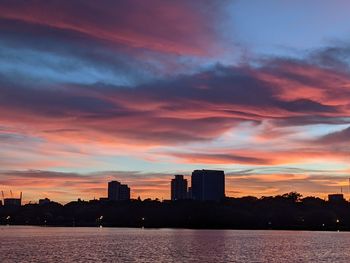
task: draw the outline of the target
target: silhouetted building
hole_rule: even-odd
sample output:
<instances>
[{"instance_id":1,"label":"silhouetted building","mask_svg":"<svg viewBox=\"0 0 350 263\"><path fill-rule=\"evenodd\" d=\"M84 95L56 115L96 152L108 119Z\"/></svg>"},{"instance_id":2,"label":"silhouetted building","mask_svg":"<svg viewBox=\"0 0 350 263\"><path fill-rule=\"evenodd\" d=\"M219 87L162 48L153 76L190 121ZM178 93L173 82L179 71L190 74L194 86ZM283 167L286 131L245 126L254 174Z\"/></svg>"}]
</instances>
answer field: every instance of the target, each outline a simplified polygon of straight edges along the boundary
<instances>
[{"instance_id":1,"label":"silhouetted building","mask_svg":"<svg viewBox=\"0 0 350 263\"><path fill-rule=\"evenodd\" d=\"M192 199L202 201L218 201L222 200L225 196L225 176L224 171L214 170L195 170L192 174L191 182L192 192Z\"/></svg>"},{"instance_id":2,"label":"silhouetted building","mask_svg":"<svg viewBox=\"0 0 350 263\"><path fill-rule=\"evenodd\" d=\"M0 200L0 206L4 205L3 204L2 200Z\"/></svg>"},{"instance_id":3,"label":"silhouetted building","mask_svg":"<svg viewBox=\"0 0 350 263\"><path fill-rule=\"evenodd\" d=\"M120 182L116 181L111 181L109 182L108 183L108 199L111 201L115 201L119 199L119 194L120 184L121 186Z\"/></svg>"},{"instance_id":4,"label":"silhouetted building","mask_svg":"<svg viewBox=\"0 0 350 263\"><path fill-rule=\"evenodd\" d=\"M192 199L192 187L188 187L187 197L188 199Z\"/></svg>"},{"instance_id":5,"label":"silhouetted building","mask_svg":"<svg viewBox=\"0 0 350 263\"><path fill-rule=\"evenodd\" d=\"M175 201L176 200L188 199L187 198L187 180L183 178L185 177L182 175L175 175L175 178L171 180L171 200Z\"/></svg>"},{"instance_id":6,"label":"silhouetted building","mask_svg":"<svg viewBox=\"0 0 350 263\"><path fill-rule=\"evenodd\" d=\"M119 200L130 200L130 188L125 184L121 184L119 190Z\"/></svg>"},{"instance_id":7,"label":"silhouetted building","mask_svg":"<svg viewBox=\"0 0 350 263\"><path fill-rule=\"evenodd\" d=\"M50 199L46 198L42 199L39 199L39 205L45 205L50 203L52 201Z\"/></svg>"},{"instance_id":8,"label":"silhouetted building","mask_svg":"<svg viewBox=\"0 0 350 263\"><path fill-rule=\"evenodd\" d=\"M5 198L4 201L4 206L21 206L21 199L19 198Z\"/></svg>"},{"instance_id":9,"label":"silhouetted building","mask_svg":"<svg viewBox=\"0 0 350 263\"><path fill-rule=\"evenodd\" d=\"M337 203L342 202L344 202L345 201L344 196L343 194L329 194L328 197L329 202Z\"/></svg>"},{"instance_id":10,"label":"silhouetted building","mask_svg":"<svg viewBox=\"0 0 350 263\"><path fill-rule=\"evenodd\" d=\"M4 206L21 206L22 196L22 191L20 194L20 198L4 198ZM11 194L12 196L12 191Z\"/></svg>"},{"instance_id":11,"label":"silhouetted building","mask_svg":"<svg viewBox=\"0 0 350 263\"><path fill-rule=\"evenodd\" d=\"M125 200L130 200L130 188L125 184L121 184L120 182L116 181L110 181L108 184L108 200L112 201Z\"/></svg>"}]
</instances>

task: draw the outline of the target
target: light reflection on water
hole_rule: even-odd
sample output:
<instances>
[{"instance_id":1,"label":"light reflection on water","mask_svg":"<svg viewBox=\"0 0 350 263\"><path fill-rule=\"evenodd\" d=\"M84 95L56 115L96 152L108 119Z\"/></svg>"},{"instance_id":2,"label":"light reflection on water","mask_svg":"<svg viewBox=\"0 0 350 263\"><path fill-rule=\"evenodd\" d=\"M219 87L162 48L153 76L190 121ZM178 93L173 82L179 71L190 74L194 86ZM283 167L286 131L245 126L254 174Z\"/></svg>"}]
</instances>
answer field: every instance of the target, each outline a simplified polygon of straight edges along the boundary
<instances>
[{"instance_id":1,"label":"light reflection on water","mask_svg":"<svg viewBox=\"0 0 350 263\"><path fill-rule=\"evenodd\" d=\"M1 226L0 231L0 262L135 262L268 262L350 262L350 233L293 231L206 230L160 229L95 228L60 228L38 227L9 227Z\"/></svg>"}]
</instances>

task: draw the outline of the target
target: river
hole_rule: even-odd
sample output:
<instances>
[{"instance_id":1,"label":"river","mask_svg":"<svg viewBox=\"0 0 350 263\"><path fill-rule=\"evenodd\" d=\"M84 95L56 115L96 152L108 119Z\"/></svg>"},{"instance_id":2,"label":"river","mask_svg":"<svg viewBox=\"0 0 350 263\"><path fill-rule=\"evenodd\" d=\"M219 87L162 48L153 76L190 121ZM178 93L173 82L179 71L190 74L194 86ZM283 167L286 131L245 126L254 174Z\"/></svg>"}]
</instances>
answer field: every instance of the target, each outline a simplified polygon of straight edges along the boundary
<instances>
[{"instance_id":1,"label":"river","mask_svg":"<svg viewBox=\"0 0 350 263\"><path fill-rule=\"evenodd\" d=\"M140 229L118 228L66 228L14 226L0 226L0 262L120 262L212 262L216 263L223 262L261 262L265 263L278 262L350 262L350 233L342 232L277 231L227 230L196 230L174 229Z\"/></svg>"}]
</instances>

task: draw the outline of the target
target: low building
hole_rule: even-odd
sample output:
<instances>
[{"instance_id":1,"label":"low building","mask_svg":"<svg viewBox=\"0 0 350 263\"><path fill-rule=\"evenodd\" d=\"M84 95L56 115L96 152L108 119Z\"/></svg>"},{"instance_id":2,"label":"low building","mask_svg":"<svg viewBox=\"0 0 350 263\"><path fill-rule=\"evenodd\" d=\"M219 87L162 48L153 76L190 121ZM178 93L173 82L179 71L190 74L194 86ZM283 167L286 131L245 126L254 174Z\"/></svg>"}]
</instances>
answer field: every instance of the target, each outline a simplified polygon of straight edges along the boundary
<instances>
[{"instance_id":1,"label":"low building","mask_svg":"<svg viewBox=\"0 0 350 263\"><path fill-rule=\"evenodd\" d=\"M329 194L328 197L328 201L334 203L344 202L345 200L344 195L342 194Z\"/></svg>"},{"instance_id":2,"label":"low building","mask_svg":"<svg viewBox=\"0 0 350 263\"><path fill-rule=\"evenodd\" d=\"M189 199L193 199L192 196L192 187L188 187L187 198Z\"/></svg>"},{"instance_id":3,"label":"low building","mask_svg":"<svg viewBox=\"0 0 350 263\"><path fill-rule=\"evenodd\" d=\"M4 201L4 206L21 206L21 199L19 198L5 198Z\"/></svg>"},{"instance_id":4,"label":"low building","mask_svg":"<svg viewBox=\"0 0 350 263\"><path fill-rule=\"evenodd\" d=\"M50 199L46 198L42 199L39 199L39 205L45 205L50 203L52 201Z\"/></svg>"}]
</instances>

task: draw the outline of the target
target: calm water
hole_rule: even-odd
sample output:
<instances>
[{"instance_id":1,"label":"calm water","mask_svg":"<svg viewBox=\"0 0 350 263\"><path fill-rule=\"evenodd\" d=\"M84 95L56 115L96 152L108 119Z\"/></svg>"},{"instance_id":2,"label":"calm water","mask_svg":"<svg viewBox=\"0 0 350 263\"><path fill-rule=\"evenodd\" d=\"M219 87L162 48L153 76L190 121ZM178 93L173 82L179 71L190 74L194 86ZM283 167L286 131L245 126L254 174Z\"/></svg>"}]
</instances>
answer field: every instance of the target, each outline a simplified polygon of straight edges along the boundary
<instances>
[{"instance_id":1,"label":"calm water","mask_svg":"<svg viewBox=\"0 0 350 263\"><path fill-rule=\"evenodd\" d=\"M23 227L4 227L0 228L0 262L134 262L266 262L350 262L350 233L324 232L261 231L209 230L193 230L159 229L145 230L140 229L96 228L57 228Z\"/></svg>"}]
</instances>

